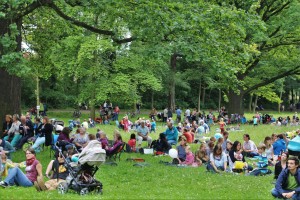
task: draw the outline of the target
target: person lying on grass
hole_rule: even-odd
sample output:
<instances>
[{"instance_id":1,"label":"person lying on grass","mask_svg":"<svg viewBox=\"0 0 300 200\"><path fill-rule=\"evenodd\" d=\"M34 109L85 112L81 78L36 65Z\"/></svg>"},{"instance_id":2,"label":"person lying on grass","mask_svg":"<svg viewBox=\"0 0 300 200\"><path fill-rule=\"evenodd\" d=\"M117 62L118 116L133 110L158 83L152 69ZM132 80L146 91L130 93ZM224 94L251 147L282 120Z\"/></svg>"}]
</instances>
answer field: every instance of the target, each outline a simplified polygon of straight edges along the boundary
<instances>
[{"instance_id":1,"label":"person lying on grass","mask_svg":"<svg viewBox=\"0 0 300 200\"><path fill-rule=\"evenodd\" d=\"M33 186L35 184L39 184L39 182L43 180L42 170L42 166L35 156L36 155L34 149L29 148L26 152L26 161L19 164L16 164L13 168L9 170L8 175L5 180L0 182L0 186L5 187L11 186L16 184L16 185L20 186L29 187ZM19 167L25 167L26 174L23 173Z\"/></svg>"},{"instance_id":2,"label":"person lying on grass","mask_svg":"<svg viewBox=\"0 0 300 200\"><path fill-rule=\"evenodd\" d=\"M213 151L210 155L210 161L207 166L207 170L212 172L219 173L222 171L226 171L227 167L227 157L225 153L225 152L222 151L222 146L219 144L215 146Z\"/></svg>"}]
</instances>

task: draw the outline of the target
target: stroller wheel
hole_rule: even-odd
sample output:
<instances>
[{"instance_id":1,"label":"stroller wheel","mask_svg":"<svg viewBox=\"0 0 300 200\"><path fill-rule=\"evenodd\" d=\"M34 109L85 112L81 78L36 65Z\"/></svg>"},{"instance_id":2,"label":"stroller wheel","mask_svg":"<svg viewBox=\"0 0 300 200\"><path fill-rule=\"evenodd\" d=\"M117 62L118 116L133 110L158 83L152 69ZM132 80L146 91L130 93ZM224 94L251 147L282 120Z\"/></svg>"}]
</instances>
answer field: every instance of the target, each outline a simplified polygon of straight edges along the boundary
<instances>
[{"instance_id":1,"label":"stroller wheel","mask_svg":"<svg viewBox=\"0 0 300 200\"><path fill-rule=\"evenodd\" d=\"M58 184L57 189L59 194L66 194L68 190L68 184L66 182L62 182Z\"/></svg>"},{"instance_id":2,"label":"stroller wheel","mask_svg":"<svg viewBox=\"0 0 300 200\"><path fill-rule=\"evenodd\" d=\"M102 187L98 186L100 187L97 187L96 192L97 194L102 195L103 195L103 191Z\"/></svg>"},{"instance_id":3,"label":"stroller wheel","mask_svg":"<svg viewBox=\"0 0 300 200\"><path fill-rule=\"evenodd\" d=\"M82 188L79 193L81 195L87 195L89 192L88 188Z\"/></svg>"}]
</instances>

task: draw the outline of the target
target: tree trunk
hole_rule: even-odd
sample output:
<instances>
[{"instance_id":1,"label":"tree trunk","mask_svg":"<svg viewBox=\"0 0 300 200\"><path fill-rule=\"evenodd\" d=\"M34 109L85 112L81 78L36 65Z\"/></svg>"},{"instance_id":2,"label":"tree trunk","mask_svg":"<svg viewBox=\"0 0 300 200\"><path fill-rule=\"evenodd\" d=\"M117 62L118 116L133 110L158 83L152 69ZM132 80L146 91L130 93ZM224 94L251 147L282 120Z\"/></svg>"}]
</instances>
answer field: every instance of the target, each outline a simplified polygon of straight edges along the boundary
<instances>
[{"instance_id":1,"label":"tree trunk","mask_svg":"<svg viewBox=\"0 0 300 200\"><path fill-rule=\"evenodd\" d=\"M218 109L220 112L221 108L221 90L219 88L219 94L218 105Z\"/></svg>"},{"instance_id":2,"label":"tree trunk","mask_svg":"<svg viewBox=\"0 0 300 200\"><path fill-rule=\"evenodd\" d=\"M2 91L2 95L0 95L0 117L1 121L4 120L6 114L21 114L21 80L19 77L12 75L9 74L4 68L0 68L0 91ZM9 35L9 25L13 23L16 23L19 33L21 33L21 19L16 22L6 19L1 19L0 17L0 35L2 39L2 36L8 33ZM16 38L17 45L16 52L19 52L21 49L21 35L19 34ZM3 46L0 45L0 60L4 54L5 54ZM0 130L2 130L2 123L0 123L1 128Z\"/></svg>"},{"instance_id":3,"label":"tree trunk","mask_svg":"<svg viewBox=\"0 0 300 200\"><path fill-rule=\"evenodd\" d=\"M233 90L230 90L228 94L228 101L229 99L228 108L228 114L244 114L243 99L244 94L242 90L240 90L240 94L236 94Z\"/></svg>"},{"instance_id":4,"label":"tree trunk","mask_svg":"<svg viewBox=\"0 0 300 200\"><path fill-rule=\"evenodd\" d=\"M91 102L89 106L90 108L90 116L94 121L95 119L95 109L96 111L94 102Z\"/></svg>"},{"instance_id":5,"label":"tree trunk","mask_svg":"<svg viewBox=\"0 0 300 200\"><path fill-rule=\"evenodd\" d=\"M205 84L203 87L202 98L202 102L204 108L205 103L205 99L206 91Z\"/></svg>"},{"instance_id":6,"label":"tree trunk","mask_svg":"<svg viewBox=\"0 0 300 200\"><path fill-rule=\"evenodd\" d=\"M281 102L278 102L278 111L280 114L281 110ZM282 99L283 89L283 87L280 92L280 97L279 95L280 101Z\"/></svg>"},{"instance_id":7,"label":"tree trunk","mask_svg":"<svg viewBox=\"0 0 300 200\"><path fill-rule=\"evenodd\" d=\"M169 86L170 84L169 93L169 107L174 113L175 109L175 82L176 68L176 64L177 54L175 53L171 56L170 65L170 82Z\"/></svg>"},{"instance_id":8,"label":"tree trunk","mask_svg":"<svg viewBox=\"0 0 300 200\"><path fill-rule=\"evenodd\" d=\"M151 98L151 108L154 108L154 91L152 89Z\"/></svg>"},{"instance_id":9,"label":"tree trunk","mask_svg":"<svg viewBox=\"0 0 300 200\"><path fill-rule=\"evenodd\" d=\"M291 103L294 104L295 103L294 98L294 91L292 87L291 92L291 96L292 100L291 98Z\"/></svg>"},{"instance_id":10,"label":"tree trunk","mask_svg":"<svg viewBox=\"0 0 300 200\"><path fill-rule=\"evenodd\" d=\"M258 95L256 95L253 108L253 112L254 114L257 106Z\"/></svg>"},{"instance_id":11,"label":"tree trunk","mask_svg":"<svg viewBox=\"0 0 300 200\"><path fill-rule=\"evenodd\" d=\"M200 111L201 107L201 89L202 85L201 87L202 81L201 77L200 79L199 88L198 101L198 111Z\"/></svg>"},{"instance_id":12,"label":"tree trunk","mask_svg":"<svg viewBox=\"0 0 300 200\"><path fill-rule=\"evenodd\" d=\"M252 111L252 107L251 109L252 104L253 94L250 94L250 99L248 107L250 113Z\"/></svg>"}]
</instances>

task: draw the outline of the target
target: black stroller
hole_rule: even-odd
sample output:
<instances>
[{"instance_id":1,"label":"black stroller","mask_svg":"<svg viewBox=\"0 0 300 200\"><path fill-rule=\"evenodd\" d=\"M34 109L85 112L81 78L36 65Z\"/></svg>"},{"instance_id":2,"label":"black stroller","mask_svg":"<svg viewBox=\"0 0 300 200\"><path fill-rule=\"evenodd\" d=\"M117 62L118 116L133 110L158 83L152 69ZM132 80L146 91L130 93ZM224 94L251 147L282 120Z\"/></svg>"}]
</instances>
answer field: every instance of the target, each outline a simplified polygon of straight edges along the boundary
<instances>
[{"instance_id":1,"label":"black stroller","mask_svg":"<svg viewBox=\"0 0 300 200\"><path fill-rule=\"evenodd\" d=\"M63 157L65 161L65 166L69 171L69 175L64 182L59 183L57 189L60 194L66 194L70 189L75 191L81 195L86 195L91 192L97 193L98 194L102 194L103 187L102 183L94 178L95 173L98 171L100 165L105 162L106 155L106 151L101 148L101 143L96 140L92 140L83 150L80 154L73 155L71 159L67 159L64 155ZM63 155L61 146L56 145L57 150Z\"/></svg>"}]
</instances>

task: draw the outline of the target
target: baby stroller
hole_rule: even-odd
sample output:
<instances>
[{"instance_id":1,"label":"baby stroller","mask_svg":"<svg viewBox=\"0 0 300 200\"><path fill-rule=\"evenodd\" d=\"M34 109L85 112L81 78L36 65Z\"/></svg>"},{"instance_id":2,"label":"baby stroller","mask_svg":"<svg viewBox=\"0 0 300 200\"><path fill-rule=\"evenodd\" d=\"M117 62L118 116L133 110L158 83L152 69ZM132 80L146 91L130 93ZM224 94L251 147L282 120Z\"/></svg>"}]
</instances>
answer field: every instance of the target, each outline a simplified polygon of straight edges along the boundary
<instances>
[{"instance_id":1,"label":"baby stroller","mask_svg":"<svg viewBox=\"0 0 300 200\"><path fill-rule=\"evenodd\" d=\"M103 186L101 182L95 179L94 176L98 170L100 165L105 162L106 155L106 151L101 148L101 144L98 140L93 140L89 142L89 143L77 157L73 155L71 160L74 162L70 162L70 161L64 157L65 161L65 167L70 171L69 175L66 179L66 182L62 182L58 185L57 189L60 194L64 194L68 192L69 189L76 191L79 195L85 195L91 192L102 194L102 190ZM61 152L62 150L56 144L56 148Z\"/></svg>"}]
</instances>

